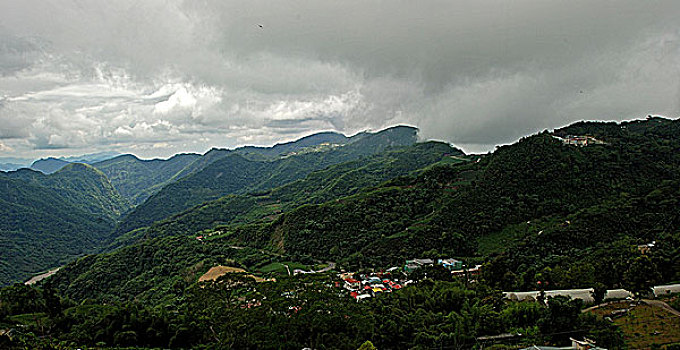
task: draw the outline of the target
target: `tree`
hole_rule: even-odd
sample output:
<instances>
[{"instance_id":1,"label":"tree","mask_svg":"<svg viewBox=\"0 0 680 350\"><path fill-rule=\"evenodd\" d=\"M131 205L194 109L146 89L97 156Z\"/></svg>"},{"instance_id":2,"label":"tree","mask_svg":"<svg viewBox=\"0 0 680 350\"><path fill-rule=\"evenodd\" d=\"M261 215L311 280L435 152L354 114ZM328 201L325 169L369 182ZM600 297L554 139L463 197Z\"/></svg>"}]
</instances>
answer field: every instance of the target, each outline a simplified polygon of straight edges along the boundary
<instances>
[{"instance_id":1,"label":"tree","mask_svg":"<svg viewBox=\"0 0 680 350\"><path fill-rule=\"evenodd\" d=\"M607 291L607 286L600 282L596 282L593 287L593 292L591 292L591 294L594 300L595 304L599 304L602 303L606 295Z\"/></svg>"},{"instance_id":2,"label":"tree","mask_svg":"<svg viewBox=\"0 0 680 350\"><path fill-rule=\"evenodd\" d=\"M651 259L647 256L643 255L636 258L631 262L627 270L624 274L624 288L634 294L638 299L650 293L654 284L658 282L661 278L660 274L656 269Z\"/></svg>"}]
</instances>

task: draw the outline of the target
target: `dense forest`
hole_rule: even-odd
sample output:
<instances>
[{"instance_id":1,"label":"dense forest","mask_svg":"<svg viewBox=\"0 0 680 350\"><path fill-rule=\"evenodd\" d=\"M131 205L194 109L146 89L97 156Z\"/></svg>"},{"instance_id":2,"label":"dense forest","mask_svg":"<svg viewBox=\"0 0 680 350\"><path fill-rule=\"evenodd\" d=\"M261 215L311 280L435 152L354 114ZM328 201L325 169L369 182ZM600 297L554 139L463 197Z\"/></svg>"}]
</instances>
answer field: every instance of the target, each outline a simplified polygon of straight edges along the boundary
<instances>
[{"instance_id":1,"label":"dense forest","mask_svg":"<svg viewBox=\"0 0 680 350\"><path fill-rule=\"evenodd\" d=\"M40 289L19 285L4 289L1 293L0 321L9 322L25 321L30 331L17 334L13 343L20 348L24 343L30 347L63 348L75 345L166 348L245 349L357 349L368 341L379 349L431 349L436 348L469 349L483 344L482 336L504 333L523 334L522 341L532 343L560 343L568 340L570 336L596 338L602 346L617 348L624 345L621 331L600 318L581 312L582 302L561 297L549 299L547 307L534 302L505 303L499 294L483 286L472 289L453 281L426 280L413 287L389 294L365 303L357 303L340 289L329 287L329 276L281 277L276 282L256 283L252 278L236 275L227 275L214 282L195 283L181 290L175 298L179 303L172 307L152 308L138 302L95 304L88 301L77 303L59 297L53 289Z\"/></svg>"},{"instance_id":2,"label":"dense forest","mask_svg":"<svg viewBox=\"0 0 680 350\"><path fill-rule=\"evenodd\" d=\"M229 194L244 194L249 192L268 190L302 178L312 172L332 165L349 161L380 152L390 147L411 145L416 142L417 129L410 127L394 127L374 134L362 134L351 142L336 148L326 140L327 148L323 148L319 151L298 152L293 156L284 153L272 160L257 156L256 148L247 148L248 152L230 152L202 168L164 187L136 208L121 221L116 232L120 234L137 229L210 200L214 200ZM308 144L306 139L302 139L303 144ZM320 137L319 142L326 139Z\"/></svg>"},{"instance_id":3,"label":"dense forest","mask_svg":"<svg viewBox=\"0 0 680 350\"><path fill-rule=\"evenodd\" d=\"M291 181L327 164L343 163L347 159L359 159L402 145L406 146L415 143L416 128L395 127L376 133L361 133L351 137L329 132L316 134L291 142L268 147L243 147L233 150L211 150L204 155L182 154L166 160L141 160L131 155L124 155L90 165L79 163L68 164L56 172L48 175L28 169L0 173L0 196L3 219L0 229L0 286L24 279L35 273L62 265L78 256L95 253L129 243L138 237L121 229L135 220L136 215L154 210L156 201L160 198L161 204L157 212L143 218L144 222L165 218L164 213L175 213L213 197L215 193L246 193L251 190L274 187ZM425 162L415 161L413 165L427 165L440 159L443 155L439 153ZM341 151L330 146L330 142L339 142L347 146ZM159 191L156 195L139 206L139 201ZM315 163L304 167L306 160ZM394 164L383 168L400 168ZM251 182L254 187L242 187ZM185 188L190 194L176 188ZM231 171L233 176L223 175ZM248 173L249 169L258 171Z\"/></svg>"},{"instance_id":4,"label":"dense forest","mask_svg":"<svg viewBox=\"0 0 680 350\"><path fill-rule=\"evenodd\" d=\"M103 174L93 167L82 164L70 164L53 174L47 175L28 169L7 173L0 173L0 244L0 285L24 279L36 272L64 264L79 256L94 253L108 241L111 230L115 227L116 220L129 208L129 204L118 194Z\"/></svg>"},{"instance_id":5,"label":"dense forest","mask_svg":"<svg viewBox=\"0 0 680 350\"><path fill-rule=\"evenodd\" d=\"M584 288L600 290L623 288L643 297L653 284L680 283L680 121L657 118L620 123L582 122L550 132L541 132L484 155L467 155L447 144L435 142L416 143L414 128L400 127L373 134L363 133L350 138L331 133L294 144L277 145L278 149L244 148L240 151L213 150L175 173L174 179L125 216L109 238L106 252L76 259L35 288L16 284L0 291L0 326L21 323L27 328L14 338L12 345L39 344L48 348L62 345L218 348L370 348L391 349L480 348L487 336L508 335L509 348L534 344L563 344L571 337L595 339L601 347L626 348L623 332L612 323L583 310L582 301L559 297L542 299L545 303L504 301L501 291ZM399 275L407 258L453 258L481 267L481 275L472 281L454 278L446 270L435 268L404 276L415 281L406 288L358 303L334 283L339 280L334 271L367 272L396 267ZM46 191L52 189L35 174L17 175L0 174L0 181L17 181ZM244 270L244 274L227 274L211 282L198 282L215 265ZM107 229L130 205L119 195L115 212L108 217ZM327 271L319 274L289 276L294 268ZM588 137L590 144L574 145L571 136ZM97 205L113 209L111 203L98 201Z\"/></svg>"}]
</instances>

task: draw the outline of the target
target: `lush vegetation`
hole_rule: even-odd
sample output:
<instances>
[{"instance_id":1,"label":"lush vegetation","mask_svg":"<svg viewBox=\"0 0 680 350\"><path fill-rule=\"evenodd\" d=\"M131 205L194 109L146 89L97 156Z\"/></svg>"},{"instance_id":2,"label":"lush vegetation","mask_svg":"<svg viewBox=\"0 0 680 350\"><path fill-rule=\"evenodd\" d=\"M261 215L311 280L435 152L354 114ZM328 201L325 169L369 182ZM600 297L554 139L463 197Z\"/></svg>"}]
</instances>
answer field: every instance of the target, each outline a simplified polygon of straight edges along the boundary
<instances>
[{"instance_id":1,"label":"lush vegetation","mask_svg":"<svg viewBox=\"0 0 680 350\"><path fill-rule=\"evenodd\" d=\"M158 159L148 160L142 160L132 155L123 155L93 164L98 169L102 171L110 180L112 184L119 192L123 196L135 205L141 204L145 200L152 194L156 192L165 185L175 180L180 172L194 162L201 156L196 154L180 154L165 160Z\"/></svg>"},{"instance_id":2,"label":"lush vegetation","mask_svg":"<svg viewBox=\"0 0 680 350\"><path fill-rule=\"evenodd\" d=\"M82 164L70 164L54 174L48 175L26 169L8 173L0 173L0 255L0 285L23 279L34 273L65 263L80 255L93 253L108 240L111 231L121 213L127 210L128 204L114 189L103 174L90 166Z\"/></svg>"},{"instance_id":3,"label":"lush vegetation","mask_svg":"<svg viewBox=\"0 0 680 350\"><path fill-rule=\"evenodd\" d=\"M269 190L302 178L316 170L320 170L332 165L349 161L368 155L377 153L389 147L408 145L415 143L417 129L409 127L395 127L373 134L367 134L344 146L319 152L302 153L294 156L280 157L273 160L265 159L256 159L240 152L231 152L207 165L202 169L186 176L166 186L162 190L155 194L124 218L117 229L119 235L163 219L210 200L214 200L229 194L243 194L255 191ZM255 147L248 150L254 151Z\"/></svg>"},{"instance_id":4,"label":"lush vegetation","mask_svg":"<svg viewBox=\"0 0 680 350\"><path fill-rule=\"evenodd\" d=\"M489 342L481 336L503 333L519 334L519 344L568 342L569 336L596 338L599 345L618 348L623 344L622 334L616 328L592 315L581 313L581 303L563 298L550 298L547 307L536 303L504 303L499 294L481 285L471 290L455 282L428 280L367 302L357 303L341 289L330 286L329 276L282 278L275 282L256 283L246 276L229 274L213 282L194 284L178 292L176 299L182 301L175 306L152 308L137 302L97 304L87 302L76 304L56 296L51 288L40 290L19 285L0 291L0 322L25 324L26 328L17 331L8 346L26 344L49 347L81 345L167 347L171 348L250 349L357 349L368 340L379 349L471 348Z\"/></svg>"},{"instance_id":5,"label":"lush vegetation","mask_svg":"<svg viewBox=\"0 0 680 350\"><path fill-rule=\"evenodd\" d=\"M204 203L183 213L152 225L148 230L135 233L139 235L144 234L148 237L167 236L181 234L191 234L201 230L212 229L222 226L273 220L281 214L304 204L316 204L356 193L363 189L378 185L387 180L413 173L431 165L448 159L452 156L461 156L462 152L444 143L427 142L390 150L374 155L361 158L357 160L339 164L311 173L304 178L276 188L270 191L243 195L229 195L214 201Z\"/></svg>"},{"instance_id":6,"label":"lush vegetation","mask_svg":"<svg viewBox=\"0 0 680 350\"><path fill-rule=\"evenodd\" d=\"M401 264L407 258L422 256L435 258L454 256L485 263L484 278L492 285L503 290L530 290L538 288L538 280L560 288L593 287L597 282L609 287L627 287L633 291L657 282L675 282L680 278L678 198L679 153L668 151L680 149L676 121L654 120L624 124L612 129L610 124L588 123L601 133L590 132L608 143L586 147L569 146L545 133L526 138L514 145L504 147L478 161L433 166L415 176L394 179L379 187L321 204L307 204L280 215L273 222L224 227L208 227L206 222L214 223L214 217L203 222L190 215L156 226L159 232L204 235L238 246L248 246L301 259L335 261L348 268ZM242 209L262 204L253 198L229 197L212 204L224 218L238 218ZM656 241L656 246L642 259L636 245ZM507 239L504 245L489 249L488 239ZM270 193L297 193L285 186ZM483 246L489 255L481 255L478 246Z\"/></svg>"},{"instance_id":7,"label":"lush vegetation","mask_svg":"<svg viewBox=\"0 0 680 350\"><path fill-rule=\"evenodd\" d=\"M214 149L203 155L193 154L178 154L166 160L162 159L142 160L132 155L122 155L92 164L106 175L117 190L134 205L138 205L142 203L153 194L159 191L165 186L202 169L216 160L232 153L237 153L254 159L273 159L295 151L325 143L334 143L343 144L347 142L348 138L341 134L326 132L307 136L295 141L276 145L272 147L242 147L234 150Z\"/></svg>"},{"instance_id":8,"label":"lush vegetation","mask_svg":"<svg viewBox=\"0 0 680 350\"><path fill-rule=\"evenodd\" d=\"M340 147L310 146L285 153L213 152L216 159L156 193L118 228L129 245L108 253L83 257L67 265L36 289L16 285L0 293L0 322L27 325L11 343L119 346L234 348L371 348L470 348L506 332L518 344L562 344L569 336L594 338L600 346L617 349L626 346L621 328L595 315L581 312L582 302L550 297L546 303L503 301L499 291L594 287L598 301L606 288L625 288L642 297L653 284L680 282L680 121L651 118L625 123L578 123L551 133L539 133L483 156L463 157L445 144L429 143L393 148L413 141L408 128L351 137ZM458 257L470 264L483 263L481 277L473 284L459 284L444 270L422 270L410 276L417 284L358 304L341 289L334 288L334 275L288 276L289 268L333 263L350 271L396 266L413 257ZM199 276L215 265L238 267L262 277L276 277L277 281L258 283L244 275L228 274L214 282L198 283ZM589 135L602 142L583 147L566 144L557 136ZM167 219L131 232L120 228L137 228L159 219Z\"/></svg>"}]
</instances>

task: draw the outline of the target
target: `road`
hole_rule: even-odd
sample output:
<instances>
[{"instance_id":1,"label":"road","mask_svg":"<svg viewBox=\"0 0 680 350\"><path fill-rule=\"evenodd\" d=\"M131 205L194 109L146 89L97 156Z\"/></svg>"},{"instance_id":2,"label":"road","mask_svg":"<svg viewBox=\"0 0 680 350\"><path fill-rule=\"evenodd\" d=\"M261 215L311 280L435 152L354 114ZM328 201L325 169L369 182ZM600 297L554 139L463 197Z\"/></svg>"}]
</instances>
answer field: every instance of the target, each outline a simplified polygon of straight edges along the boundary
<instances>
[{"instance_id":1,"label":"road","mask_svg":"<svg viewBox=\"0 0 680 350\"><path fill-rule=\"evenodd\" d=\"M573 299L581 299L588 303L595 302L592 296L593 288L587 289L552 290L548 291L545 291L545 296L567 296ZM531 291L527 292L503 292L505 298L519 301L532 298L535 299L539 296L540 291ZM680 293L680 284L673 284L669 285L653 286L654 295L658 297L659 296L674 293ZM608 290L605 296L605 300L616 299L623 299L629 297L633 297L633 294L623 289L615 289L611 290Z\"/></svg>"}]
</instances>

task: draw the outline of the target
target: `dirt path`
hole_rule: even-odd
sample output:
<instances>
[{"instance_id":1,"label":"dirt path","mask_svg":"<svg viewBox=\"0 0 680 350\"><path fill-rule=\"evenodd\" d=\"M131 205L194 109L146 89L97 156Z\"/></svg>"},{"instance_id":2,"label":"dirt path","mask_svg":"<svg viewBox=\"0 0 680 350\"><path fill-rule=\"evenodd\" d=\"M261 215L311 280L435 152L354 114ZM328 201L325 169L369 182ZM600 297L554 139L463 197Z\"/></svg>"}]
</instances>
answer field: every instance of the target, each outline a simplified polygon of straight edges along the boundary
<instances>
[{"instance_id":1,"label":"dirt path","mask_svg":"<svg viewBox=\"0 0 680 350\"><path fill-rule=\"evenodd\" d=\"M676 316L680 317L680 311L677 310L671 307L671 306L664 302L659 300L655 300L643 299L642 301L650 305L665 309L666 310Z\"/></svg>"}]
</instances>

